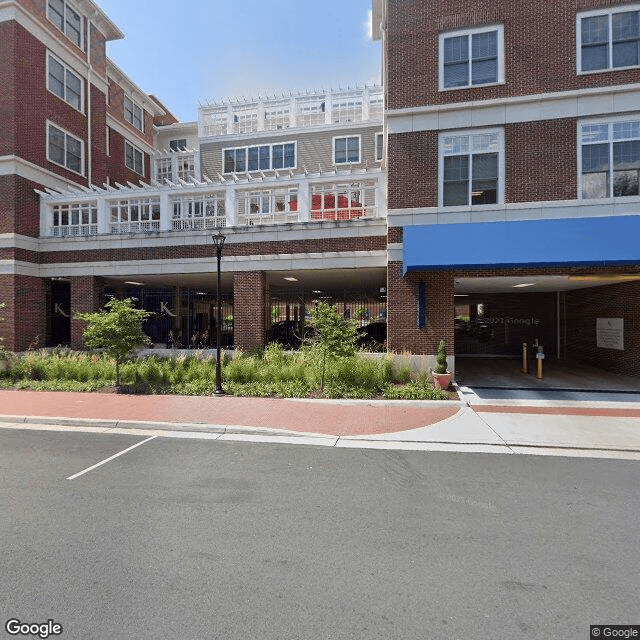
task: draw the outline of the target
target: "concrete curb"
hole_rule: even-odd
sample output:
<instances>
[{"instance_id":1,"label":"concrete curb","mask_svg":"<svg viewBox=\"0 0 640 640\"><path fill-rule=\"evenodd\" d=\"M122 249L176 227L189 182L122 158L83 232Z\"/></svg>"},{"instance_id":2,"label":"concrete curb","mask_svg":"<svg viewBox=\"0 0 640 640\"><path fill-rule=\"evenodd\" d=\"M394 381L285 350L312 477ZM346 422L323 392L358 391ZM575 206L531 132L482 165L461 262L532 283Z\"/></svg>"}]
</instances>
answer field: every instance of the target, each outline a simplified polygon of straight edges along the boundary
<instances>
[{"instance_id":1,"label":"concrete curb","mask_svg":"<svg viewBox=\"0 0 640 640\"><path fill-rule=\"evenodd\" d=\"M383 433L377 438L370 438L366 436L344 436L292 431L283 429L234 425L220 425L197 423L179 423L114 420L110 421L94 419L62 418L35 416L12 416L0 415L0 423L46 425L66 427L89 427L93 429L113 430L120 433L124 431L164 431L176 433L193 433L214 434L220 436L246 436L248 440L254 437L258 438L257 442L271 439L285 441L292 440L333 442L332 446L339 446L341 442L361 445L366 448L372 446L383 449L385 444L397 448L408 447L428 450L431 446L456 447L455 451L471 450L478 447L496 451L514 448L534 453L539 450L562 452L582 452L634 454L640 454L640 449L636 447L606 446L580 446L563 444L537 443L518 441L506 441L502 443L491 443L480 441L469 442L441 439L404 440L400 439L385 439Z\"/></svg>"}]
</instances>

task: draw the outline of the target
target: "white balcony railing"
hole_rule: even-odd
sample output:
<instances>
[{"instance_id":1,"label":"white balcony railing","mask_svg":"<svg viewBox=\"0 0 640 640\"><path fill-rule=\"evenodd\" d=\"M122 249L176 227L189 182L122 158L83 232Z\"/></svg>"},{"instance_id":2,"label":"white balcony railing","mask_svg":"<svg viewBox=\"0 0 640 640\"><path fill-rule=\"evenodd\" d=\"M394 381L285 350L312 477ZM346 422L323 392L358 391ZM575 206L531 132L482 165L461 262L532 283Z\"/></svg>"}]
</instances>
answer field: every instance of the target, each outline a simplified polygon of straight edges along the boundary
<instances>
[{"instance_id":1,"label":"white balcony railing","mask_svg":"<svg viewBox=\"0 0 640 640\"><path fill-rule=\"evenodd\" d=\"M384 173L378 168L369 169L332 171L312 174L254 177L247 175L228 180L161 185L122 186L88 190L82 194L76 190L65 192L39 192L42 200L43 224L42 236L63 237L79 237L100 235L211 230L220 227L238 227L331 221L354 221L385 216Z\"/></svg>"}]
</instances>

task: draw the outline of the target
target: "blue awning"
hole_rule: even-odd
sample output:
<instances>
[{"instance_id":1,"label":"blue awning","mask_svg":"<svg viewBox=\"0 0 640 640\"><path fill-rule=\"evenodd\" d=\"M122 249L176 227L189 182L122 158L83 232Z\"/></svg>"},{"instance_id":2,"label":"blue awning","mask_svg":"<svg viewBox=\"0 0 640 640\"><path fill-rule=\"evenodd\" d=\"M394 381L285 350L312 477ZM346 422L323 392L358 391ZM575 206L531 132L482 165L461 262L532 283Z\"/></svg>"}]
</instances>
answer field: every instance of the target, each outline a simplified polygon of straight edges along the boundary
<instances>
[{"instance_id":1,"label":"blue awning","mask_svg":"<svg viewBox=\"0 0 640 640\"><path fill-rule=\"evenodd\" d=\"M619 264L640 264L640 215L479 223L443 224L405 227L403 246L404 272L459 268L542 266L607 266Z\"/></svg>"}]
</instances>

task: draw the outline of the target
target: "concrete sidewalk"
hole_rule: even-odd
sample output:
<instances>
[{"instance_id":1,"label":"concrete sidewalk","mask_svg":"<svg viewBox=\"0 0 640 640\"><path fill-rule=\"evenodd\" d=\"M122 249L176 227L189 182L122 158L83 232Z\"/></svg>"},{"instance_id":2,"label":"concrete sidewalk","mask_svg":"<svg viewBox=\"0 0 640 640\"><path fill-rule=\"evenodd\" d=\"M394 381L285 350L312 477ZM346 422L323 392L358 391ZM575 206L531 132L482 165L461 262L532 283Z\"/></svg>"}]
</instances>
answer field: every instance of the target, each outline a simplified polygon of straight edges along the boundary
<instances>
[{"instance_id":1,"label":"concrete sidewalk","mask_svg":"<svg viewBox=\"0 0 640 640\"><path fill-rule=\"evenodd\" d=\"M640 403L619 402L613 397L607 402L536 400L509 400L469 406L466 402L332 400L310 400L258 398L171 396L130 396L113 394L45 392L2 390L0 396L0 427L18 429L32 428L126 433L151 434L164 436L320 445L324 446L494 453L580 456L640 459Z\"/></svg>"}]
</instances>

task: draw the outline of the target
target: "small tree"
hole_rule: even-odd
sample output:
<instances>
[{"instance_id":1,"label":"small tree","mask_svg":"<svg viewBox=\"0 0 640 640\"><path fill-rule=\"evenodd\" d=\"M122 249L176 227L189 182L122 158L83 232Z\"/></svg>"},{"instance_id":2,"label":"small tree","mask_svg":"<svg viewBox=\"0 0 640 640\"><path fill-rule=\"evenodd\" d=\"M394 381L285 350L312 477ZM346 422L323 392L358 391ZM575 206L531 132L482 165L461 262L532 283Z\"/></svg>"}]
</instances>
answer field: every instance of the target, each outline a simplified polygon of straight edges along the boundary
<instances>
[{"instance_id":1,"label":"small tree","mask_svg":"<svg viewBox=\"0 0 640 640\"><path fill-rule=\"evenodd\" d=\"M435 374L443 374L447 373L447 360L446 341L441 339L437 350L436 361L436 366L434 370Z\"/></svg>"},{"instance_id":2,"label":"small tree","mask_svg":"<svg viewBox=\"0 0 640 640\"><path fill-rule=\"evenodd\" d=\"M83 334L84 339L88 347L93 349L101 348L110 356L114 358L116 363L116 385L120 387L120 365L134 347L149 345L149 338L144 334L142 323L151 313L134 308L132 299L127 298L122 300L112 299L104 305L108 311L103 311L91 313L79 313L75 315L78 320L86 321L88 325Z\"/></svg>"},{"instance_id":3,"label":"small tree","mask_svg":"<svg viewBox=\"0 0 640 640\"><path fill-rule=\"evenodd\" d=\"M354 355L357 347L358 331L356 322L343 318L335 307L321 301L317 303L316 308L311 310L311 318L308 323L314 330L313 335L308 339L308 343L322 353L322 364L321 389L324 388L325 367L327 358L333 359L349 357Z\"/></svg>"}]
</instances>

